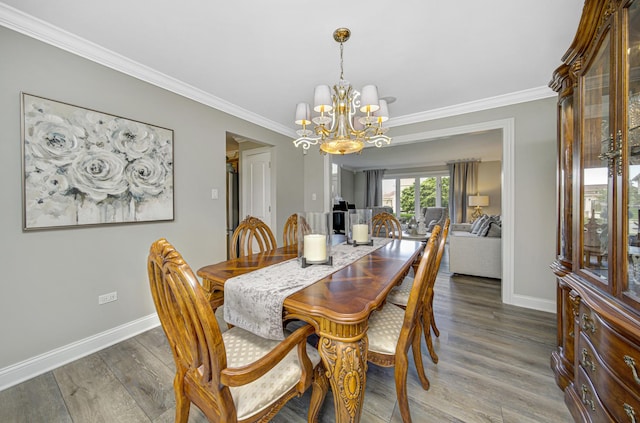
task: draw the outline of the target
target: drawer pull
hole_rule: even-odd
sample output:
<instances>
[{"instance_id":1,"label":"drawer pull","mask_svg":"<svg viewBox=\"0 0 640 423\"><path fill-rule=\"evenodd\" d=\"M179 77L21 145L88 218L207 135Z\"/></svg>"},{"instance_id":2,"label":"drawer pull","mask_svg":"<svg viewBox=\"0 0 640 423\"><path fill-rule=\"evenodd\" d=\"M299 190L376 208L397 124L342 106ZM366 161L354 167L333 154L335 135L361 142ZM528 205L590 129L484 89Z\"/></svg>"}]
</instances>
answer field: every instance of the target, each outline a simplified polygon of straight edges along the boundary
<instances>
[{"instance_id":1,"label":"drawer pull","mask_svg":"<svg viewBox=\"0 0 640 423\"><path fill-rule=\"evenodd\" d=\"M582 352L582 356L581 365L586 369L590 368L592 372L595 372L596 368L596 367L593 361L589 359L589 354L587 349L583 347Z\"/></svg>"},{"instance_id":2,"label":"drawer pull","mask_svg":"<svg viewBox=\"0 0 640 423\"><path fill-rule=\"evenodd\" d=\"M625 412L629 417L631 422L634 423L636 423L635 412L633 407L625 403L624 403L623 407Z\"/></svg>"},{"instance_id":3,"label":"drawer pull","mask_svg":"<svg viewBox=\"0 0 640 423\"><path fill-rule=\"evenodd\" d=\"M635 360L631 357L627 355L626 354L623 358L625 363L631 368L635 382L639 384L640 384L640 378L638 375L637 370L635 364Z\"/></svg>"},{"instance_id":4,"label":"drawer pull","mask_svg":"<svg viewBox=\"0 0 640 423\"><path fill-rule=\"evenodd\" d=\"M583 313L582 318L583 323L582 326L582 330L585 331L589 331L594 334L596 330L594 321L588 316L587 315Z\"/></svg>"},{"instance_id":5,"label":"drawer pull","mask_svg":"<svg viewBox=\"0 0 640 423\"><path fill-rule=\"evenodd\" d=\"M594 401L591 399L587 399L587 394L589 394L589 391L586 385L582 384L582 402L583 404L588 406L592 411L596 410Z\"/></svg>"}]
</instances>

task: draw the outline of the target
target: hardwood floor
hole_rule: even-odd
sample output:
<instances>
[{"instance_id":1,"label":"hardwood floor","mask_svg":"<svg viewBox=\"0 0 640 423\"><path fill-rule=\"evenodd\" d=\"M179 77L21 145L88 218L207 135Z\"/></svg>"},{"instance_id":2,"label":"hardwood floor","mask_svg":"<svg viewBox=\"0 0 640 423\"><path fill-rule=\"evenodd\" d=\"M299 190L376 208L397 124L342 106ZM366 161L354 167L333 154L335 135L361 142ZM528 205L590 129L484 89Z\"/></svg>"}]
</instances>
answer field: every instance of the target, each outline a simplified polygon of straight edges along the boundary
<instances>
[{"instance_id":1,"label":"hardwood floor","mask_svg":"<svg viewBox=\"0 0 640 423\"><path fill-rule=\"evenodd\" d=\"M440 359L438 364L432 363L423 344L423 355L431 385L428 391L423 391L411 362L408 382L411 414L414 422L560 423L573 422L563 400L563 392L556 386L549 364L556 337L555 315L501 304L500 282L496 280L449 274L445 255L435 288L436 295L434 303L437 324L442 334L433 342ZM174 421L174 399L172 385L174 368L173 359L162 329L158 327L125 341L32 379L0 393L0 422L51 423L145 422L166 423ZM364 409L361 421L365 423L396 423L402 421L397 405L392 368L385 368L369 365ZM308 394L293 400L271 421L278 423L305 422L309 399ZM333 423L333 402L330 391L321 411L321 423ZM196 407L192 405L189 422L198 423L207 421Z\"/></svg>"}]
</instances>

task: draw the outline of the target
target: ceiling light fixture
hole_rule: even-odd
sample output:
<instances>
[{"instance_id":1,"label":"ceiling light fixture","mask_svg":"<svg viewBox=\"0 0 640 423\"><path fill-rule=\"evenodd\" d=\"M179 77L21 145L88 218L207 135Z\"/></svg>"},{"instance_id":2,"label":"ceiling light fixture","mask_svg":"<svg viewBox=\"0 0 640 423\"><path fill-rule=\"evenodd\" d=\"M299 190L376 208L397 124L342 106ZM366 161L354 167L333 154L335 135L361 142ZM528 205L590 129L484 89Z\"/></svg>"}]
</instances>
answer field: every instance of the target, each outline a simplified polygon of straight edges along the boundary
<instances>
[{"instance_id":1,"label":"ceiling light fixture","mask_svg":"<svg viewBox=\"0 0 640 423\"><path fill-rule=\"evenodd\" d=\"M300 136L293 142L295 146L308 150L310 146L318 144L322 154L343 154L360 153L366 142L379 147L390 144L391 138L385 135L388 128L382 127L382 123L389 119L387 100L378 99L377 87L373 85L367 85L363 87L362 92L353 89L349 82L343 79L343 45L349 38L351 34L349 28L339 28L333 32L333 39L340 44L340 80L333 88L333 95L328 85L320 85L315 88L314 99L314 111L321 114L311 119L310 107L308 103L298 103L295 116L295 123L303 127L295 132ZM314 130L306 129L312 123L316 124ZM364 112L365 116L356 116L357 111Z\"/></svg>"}]
</instances>

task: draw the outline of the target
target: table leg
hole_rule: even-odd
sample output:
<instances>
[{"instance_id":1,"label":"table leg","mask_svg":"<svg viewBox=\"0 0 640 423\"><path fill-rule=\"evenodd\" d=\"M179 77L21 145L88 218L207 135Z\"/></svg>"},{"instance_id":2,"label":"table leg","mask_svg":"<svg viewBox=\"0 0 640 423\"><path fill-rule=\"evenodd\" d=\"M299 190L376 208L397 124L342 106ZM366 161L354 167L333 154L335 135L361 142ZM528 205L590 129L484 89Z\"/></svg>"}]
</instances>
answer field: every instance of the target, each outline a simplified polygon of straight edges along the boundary
<instances>
[{"instance_id":1,"label":"table leg","mask_svg":"<svg viewBox=\"0 0 640 423\"><path fill-rule=\"evenodd\" d=\"M363 332L356 340L351 339L347 341L321 336L318 348L329 377L334 399L336 418L336 423L356 423L360 421L366 381L368 340Z\"/></svg>"}]
</instances>

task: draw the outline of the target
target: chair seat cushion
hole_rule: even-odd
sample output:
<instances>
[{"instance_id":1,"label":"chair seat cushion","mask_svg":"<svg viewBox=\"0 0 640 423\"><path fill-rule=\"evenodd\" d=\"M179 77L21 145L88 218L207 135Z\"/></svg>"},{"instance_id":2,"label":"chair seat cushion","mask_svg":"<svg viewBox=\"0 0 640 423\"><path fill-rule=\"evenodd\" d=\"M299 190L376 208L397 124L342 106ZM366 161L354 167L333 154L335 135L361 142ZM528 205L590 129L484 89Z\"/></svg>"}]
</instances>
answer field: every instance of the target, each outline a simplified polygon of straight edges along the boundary
<instances>
[{"instance_id":1,"label":"chair seat cushion","mask_svg":"<svg viewBox=\"0 0 640 423\"><path fill-rule=\"evenodd\" d=\"M230 387L230 391L236 406L237 420L243 420L267 408L298 383L301 376L301 370L298 359L297 348L294 348L286 357L271 370L259 379L246 385L238 387ZM253 334L235 326L222 334L227 356L227 367L240 367L252 363L264 356L278 345L279 341L269 340ZM313 348L308 345L307 352L314 367L320 362L319 353Z\"/></svg>"},{"instance_id":2,"label":"chair seat cushion","mask_svg":"<svg viewBox=\"0 0 640 423\"><path fill-rule=\"evenodd\" d=\"M394 355L399 338L403 323L405 314L405 310L391 303L386 303L383 308L373 312L369 320L369 327L367 332L369 343L369 351L382 354Z\"/></svg>"},{"instance_id":3,"label":"chair seat cushion","mask_svg":"<svg viewBox=\"0 0 640 423\"><path fill-rule=\"evenodd\" d=\"M409 277L405 277L402 284L392 289L387 298L387 302L403 307L403 308L407 306L410 293L413 286L413 278Z\"/></svg>"}]
</instances>

